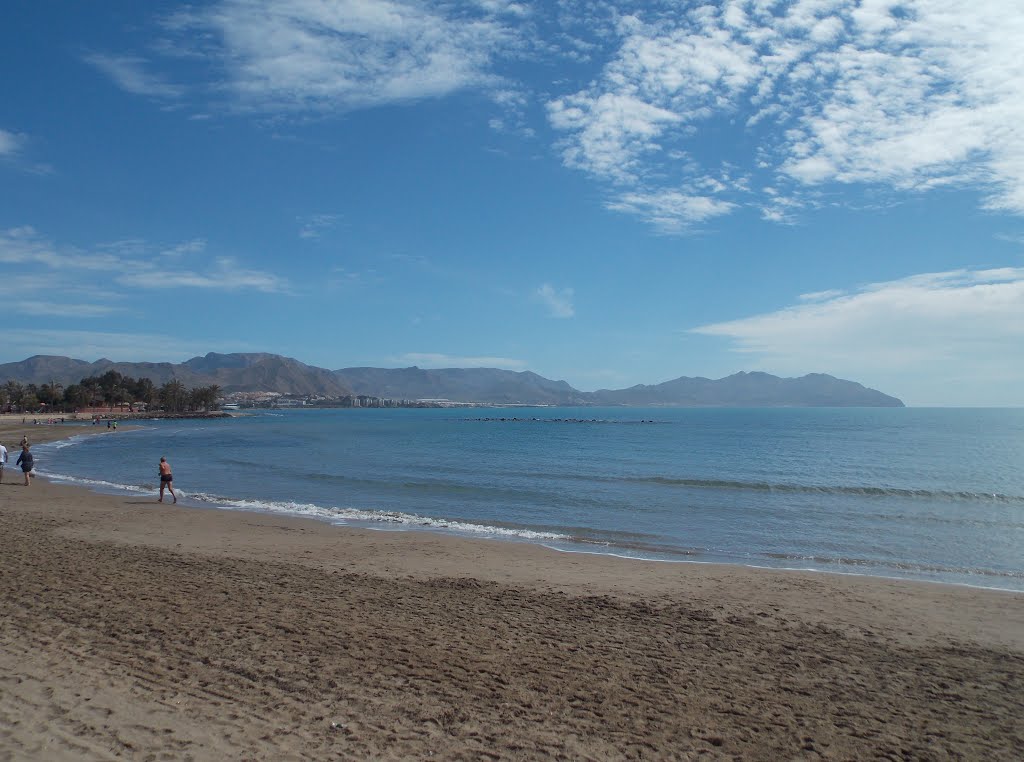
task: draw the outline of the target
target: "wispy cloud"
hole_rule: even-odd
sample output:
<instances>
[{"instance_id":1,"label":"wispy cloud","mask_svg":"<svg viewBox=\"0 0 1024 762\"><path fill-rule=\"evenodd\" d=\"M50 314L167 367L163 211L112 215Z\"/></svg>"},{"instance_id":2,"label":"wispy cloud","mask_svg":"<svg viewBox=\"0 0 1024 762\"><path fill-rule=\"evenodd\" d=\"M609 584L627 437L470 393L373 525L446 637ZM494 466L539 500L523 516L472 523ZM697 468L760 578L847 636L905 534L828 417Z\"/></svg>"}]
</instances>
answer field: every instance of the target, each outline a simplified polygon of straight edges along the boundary
<instances>
[{"instance_id":1,"label":"wispy cloud","mask_svg":"<svg viewBox=\"0 0 1024 762\"><path fill-rule=\"evenodd\" d=\"M81 303L39 301L33 300L21 300L23 301L5 302L7 309L13 314L25 315L37 317L66 317L87 319L106 317L121 310L122 308L109 305Z\"/></svg>"},{"instance_id":2,"label":"wispy cloud","mask_svg":"<svg viewBox=\"0 0 1024 762\"><path fill-rule=\"evenodd\" d=\"M49 163L34 161L29 158L31 138L28 134L15 132L8 130L0 129L0 162L6 163L24 172L36 175L49 175L54 173L54 169Z\"/></svg>"},{"instance_id":3,"label":"wispy cloud","mask_svg":"<svg viewBox=\"0 0 1024 762\"><path fill-rule=\"evenodd\" d=\"M249 269L239 265L233 258L219 257L214 260L213 266L200 271L162 267L155 263L137 263L135 272L127 273L117 276L116 281L122 285L146 288L160 288L177 287L224 290L228 291L253 290L268 293L280 293L290 291L286 279L267 272Z\"/></svg>"},{"instance_id":4,"label":"wispy cloud","mask_svg":"<svg viewBox=\"0 0 1024 762\"><path fill-rule=\"evenodd\" d=\"M25 314L40 317L69 317L100 318L110 314L124 313L128 309L125 305L127 295L118 289L111 289L109 278L101 274L94 278L81 271L71 270L57 272L46 269L37 269L30 273L12 273L0 279L0 302L12 319ZM5 273L9 270L22 268L4 268Z\"/></svg>"},{"instance_id":5,"label":"wispy cloud","mask_svg":"<svg viewBox=\"0 0 1024 762\"><path fill-rule=\"evenodd\" d=\"M100 251L90 252L71 247L59 249L30 226L23 226L0 231L0 263L24 265L41 265L52 270L83 270L106 271L119 269L125 261L116 255Z\"/></svg>"},{"instance_id":6,"label":"wispy cloud","mask_svg":"<svg viewBox=\"0 0 1024 762\"><path fill-rule=\"evenodd\" d=\"M672 190L662 190L657 192L633 192L625 193L606 203L607 208L615 210L634 213L639 215L664 232L676 233L691 225L702 222L717 216L728 214L737 204L707 195L691 195Z\"/></svg>"},{"instance_id":7,"label":"wispy cloud","mask_svg":"<svg viewBox=\"0 0 1024 762\"><path fill-rule=\"evenodd\" d=\"M0 158L10 158L18 154L22 147L25 139L23 135L0 129Z\"/></svg>"},{"instance_id":8,"label":"wispy cloud","mask_svg":"<svg viewBox=\"0 0 1024 762\"><path fill-rule=\"evenodd\" d=\"M736 351L756 360L763 368L797 373L821 370L855 377L901 378L901 383L937 390L967 376L990 383L994 378L1016 383L1019 391L1024 385L1024 267L926 273L893 281L871 284L850 293L831 291L801 297L803 302L774 312L698 327L693 333L728 338ZM947 387L944 399L951 398ZM1016 404L1024 404L1023 394Z\"/></svg>"},{"instance_id":9,"label":"wispy cloud","mask_svg":"<svg viewBox=\"0 0 1024 762\"><path fill-rule=\"evenodd\" d=\"M185 95L185 88L179 85L168 83L160 75L147 71L147 62L139 57L111 55L100 53L92 53L84 56L84 60L109 77L120 89L133 94L164 99L176 99Z\"/></svg>"},{"instance_id":10,"label":"wispy cloud","mask_svg":"<svg viewBox=\"0 0 1024 762\"><path fill-rule=\"evenodd\" d=\"M514 370L521 370L527 368L527 364L524 360L494 356L461 356L436 353L406 353L392 360L398 363L407 363L421 367L434 368L488 367Z\"/></svg>"},{"instance_id":11,"label":"wispy cloud","mask_svg":"<svg viewBox=\"0 0 1024 762\"><path fill-rule=\"evenodd\" d=\"M211 346L208 341L192 342L163 334L102 332L63 329L59 330L23 328L11 333L1 353L9 361L19 360L34 354L44 354L66 356L92 361L104 357L115 360L144 361L154 362L181 361L209 351L239 351L237 344L230 347Z\"/></svg>"},{"instance_id":12,"label":"wispy cloud","mask_svg":"<svg viewBox=\"0 0 1024 762\"><path fill-rule=\"evenodd\" d=\"M328 272L325 281L327 288L333 290L355 288L379 283L383 280L381 276L375 269L368 269L360 271L351 270L342 266L332 266Z\"/></svg>"},{"instance_id":13,"label":"wispy cloud","mask_svg":"<svg viewBox=\"0 0 1024 762\"><path fill-rule=\"evenodd\" d=\"M551 317L562 318L572 318L575 314L573 302L574 290L570 288L557 289L548 283L544 283L535 290L534 294L547 308Z\"/></svg>"},{"instance_id":14,"label":"wispy cloud","mask_svg":"<svg viewBox=\"0 0 1024 762\"><path fill-rule=\"evenodd\" d=\"M200 238L196 238L169 247L161 251L161 255L167 257L182 257L187 255L201 253L205 251L207 246L207 240Z\"/></svg>"},{"instance_id":15,"label":"wispy cloud","mask_svg":"<svg viewBox=\"0 0 1024 762\"><path fill-rule=\"evenodd\" d=\"M203 76L189 87L210 97L199 116L216 107L270 114L326 114L445 96L471 89L486 92L501 113L487 116L493 130L536 136L526 117L534 95L515 67L525 57L588 61L594 78L581 88L569 79L552 81L544 96L547 121L557 132L564 164L596 177L606 188L608 208L643 218L664 232L682 232L743 207L757 209L766 220L790 224L835 186L861 184L896 195L945 187L967 188L982 194L984 207L1024 215L1024 17L1010 0L772 0L746 0L682 5L674 0L545 3L480 0L435 3L424 0L215 0L163 17L166 40L149 48L168 56L185 56ZM155 64L136 56L93 53L85 58L127 91L165 99L182 99L186 90L155 73ZM317 237L318 227L300 222L300 237Z\"/></svg>"},{"instance_id":16,"label":"wispy cloud","mask_svg":"<svg viewBox=\"0 0 1024 762\"><path fill-rule=\"evenodd\" d=\"M720 168L697 162L694 149L712 139L743 166L757 167L761 190L727 182L713 195L719 212L744 203L763 209L764 217L787 222L814 187L829 183L862 183L903 191L949 186L979 189L988 207L1024 215L1024 45L1024 16L1005 0L981 0L965 5L954 0L858 1L848 0L734 0L680 11L677 5L655 2L620 17L614 32L620 42L598 77L582 91L549 99L549 122L564 134L564 161L611 184L614 198L628 192L640 198L699 197L701 185ZM703 221L706 207L613 202L608 206L638 215L662 227L672 218L679 229Z\"/></svg>"},{"instance_id":17,"label":"wispy cloud","mask_svg":"<svg viewBox=\"0 0 1024 762\"><path fill-rule=\"evenodd\" d=\"M299 229L298 236L303 239L318 239L327 231L333 228L337 223L341 215L333 214L312 214L298 217Z\"/></svg>"},{"instance_id":18,"label":"wispy cloud","mask_svg":"<svg viewBox=\"0 0 1024 762\"><path fill-rule=\"evenodd\" d=\"M496 51L508 47L516 36L509 22L523 15L527 8L516 3L486 2L440 5L410 0L254 0L247 2L225 1L179 13L167 20L168 28L190 38L200 31L208 42L201 52L221 67L227 77L222 84L241 107L263 111L293 110L344 111L373 105L435 97L492 82L491 61Z\"/></svg>"},{"instance_id":19,"label":"wispy cloud","mask_svg":"<svg viewBox=\"0 0 1024 762\"><path fill-rule=\"evenodd\" d=\"M799 299L804 302L820 302L830 300L844 295L843 291L836 289L829 289L829 290L807 293L799 295Z\"/></svg>"},{"instance_id":20,"label":"wispy cloud","mask_svg":"<svg viewBox=\"0 0 1024 762\"><path fill-rule=\"evenodd\" d=\"M183 267L180 259L206 250L206 242L201 238L170 246L157 246L141 240L125 240L97 246L90 250L67 246L58 246L41 235L32 227L26 226L0 231L0 263L20 265L24 275L33 275L23 270L33 266L63 273L74 271L104 273L118 284L144 288L185 287L234 291L251 290L273 293L290 291L287 279L268 272L246 268L231 257L215 257L211 265L199 269Z\"/></svg>"}]
</instances>

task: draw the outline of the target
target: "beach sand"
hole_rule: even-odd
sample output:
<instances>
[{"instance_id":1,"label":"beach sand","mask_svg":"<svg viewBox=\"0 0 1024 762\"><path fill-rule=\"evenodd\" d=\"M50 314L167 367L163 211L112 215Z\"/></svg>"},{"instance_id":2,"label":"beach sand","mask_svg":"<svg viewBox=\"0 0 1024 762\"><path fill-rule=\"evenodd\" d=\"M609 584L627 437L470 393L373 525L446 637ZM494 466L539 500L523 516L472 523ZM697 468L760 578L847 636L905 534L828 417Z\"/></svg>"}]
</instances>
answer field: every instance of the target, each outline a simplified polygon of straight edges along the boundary
<instances>
[{"instance_id":1,"label":"beach sand","mask_svg":"<svg viewBox=\"0 0 1024 762\"><path fill-rule=\"evenodd\" d=\"M523 543L468 540L424 532L373 532L269 515L159 505L151 498L105 496L39 479L26 489L19 470L9 465L0 488L0 760L441 759L1022 759L1024 748L1024 595L925 583L712 565L654 563L554 551ZM32 442L79 432L79 428L28 426ZM0 423L0 439L15 455L23 426Z\"/></svg>"}]
</instances>

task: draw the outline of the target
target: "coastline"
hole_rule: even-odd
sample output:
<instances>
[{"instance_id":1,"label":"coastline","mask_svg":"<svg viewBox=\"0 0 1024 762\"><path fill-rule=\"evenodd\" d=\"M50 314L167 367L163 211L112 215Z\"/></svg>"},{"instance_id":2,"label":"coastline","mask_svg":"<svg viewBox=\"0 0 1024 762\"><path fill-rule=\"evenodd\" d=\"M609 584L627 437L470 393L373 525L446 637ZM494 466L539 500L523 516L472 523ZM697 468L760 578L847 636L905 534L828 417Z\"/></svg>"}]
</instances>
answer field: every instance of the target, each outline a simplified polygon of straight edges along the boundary
<instances>
[{"instance_id":1,"label":"coastline","mask_svg":"<svg viewBox=\"0 0 1024 762\"><path fill-rule=\"evenodd\" d=\"M1024 751L1018 719L1024 706L1024 595L919 582L705 564L660 564L607 556L561 553L531 544L340 527L307 519L156 504L147 498L110 496L41 480L24 489L10 466L0 490L0 675L0 750L17 759L98 759L151 752L202 758L376 758L583 757L587 758L733 756L755 759L876 756L1014 758ZM67 425L24 427L34 443L100 430ZM9 446L22 435L4 426L0 440Z\"/></svg>"},{"instance_id":2,"label":"coastline","mask_svg":"<svg viewBox=\"0 0 1024 762\"><path fill-rule=\"evenodd\" d=\"M462 537L536 543L565 554L609 555L655 563L715 564L751 568L907 580L990 590L1024 593L1017 555L1012 552L989 564L989 546L975 546L973 552L947 553L924 551L922 555L899 555L886 526L872 528L884 534L853 532L854 545L836 545L823 533L806 543L792 537L782 521L763 537L747 536L748 543L716 544L714 510L691 518L692 525L672 534L674 516L663 516L670 530L663 539L658 524L651 522L637 535L633 526L558 520L564 507L559 498L577 493L573 475L558 491L547 489L556 509L549 520L538 514L522 517L491 504L489 512L462 511L461 493L452 500L422 505L386 493L350 499L324 491L309 491L297 484L282 490L272 477L266 484L258 467L242 482L231 472L178 491L181 504L196 507L311 518L338 526L389 531L437 532ZM976 493L924 488L864 487L848 477L837 486L806 485L783 478L777 482L753 480L678 479L658 476L620 479L681 488L723 488L721 492L754 490L757 495L839 496L917 498L925 496L940 501L969 497L996 503L1004 500L1021 502L1024 498L982 491ZM144 495L155 487L129 445L106 439L110 469L97 463L65 473L43 451L40 474L58 483L82 486L112 495ZM378 464L392 455L389 450L381 459L364 460L350 475L309 473L313 485L332 479L346 480L370 467L379 471L367 484L389 488L394 471ZM143 419L120 427L123 432L144 428L148 446L162 450L160 428ZM436 493L433 474L420 473L413 479ZM185 461L182 473L199 473L206 466L195 459ZM528 478L514 487L530 497L537 484ZM442 477L436 487L462 489L463 484ZM811 519L828 520L817 504L809 506ZM661 495L652 495L655 512L667 510ZM946 544L963 545L965 539L947 532ZM928 537L898 537L928 544ZM103 433L103 426L87 429L89 434ZM335 460L327 456L328 471Z\"/></svg>"},{"instance_id":3,"label":"coastline","mask_svg":"<svg viewBox=\"0 0 1024 762\"><path fill-rule=\"evenodd\" d=\"M94 416L100 416L103 421L115 420L120 423L133 421L162 420L190 420L217 419L238 417L247 413L220 411L211 411L176 413L166 413L162 411L145 412L116 410L75 413L38 413L34 414L16 413L0 413L0 432L6 431L7 427L26 427L32 431L42 426L66 425L92 425ZM63 419L61 424L45 424L48 419Z\"/></svg>"}]
</instances>

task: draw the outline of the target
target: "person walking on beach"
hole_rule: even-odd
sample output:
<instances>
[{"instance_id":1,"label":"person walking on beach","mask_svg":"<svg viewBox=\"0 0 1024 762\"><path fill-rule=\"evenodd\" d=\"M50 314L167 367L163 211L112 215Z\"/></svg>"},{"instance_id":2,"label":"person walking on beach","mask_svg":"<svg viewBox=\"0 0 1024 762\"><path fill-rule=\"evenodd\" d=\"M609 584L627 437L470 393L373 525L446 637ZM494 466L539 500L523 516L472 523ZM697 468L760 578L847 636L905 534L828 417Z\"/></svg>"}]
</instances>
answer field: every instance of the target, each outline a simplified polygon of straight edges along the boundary
<instances>
[{"instance_id":1,"label":"person walking on beach","mask_svg":"<svg viewBox=\"0 0 1024 762\"><path fill-rule=\"evenodd\" d=\"M6 447L0 442L0 483L2 483L4 467L7 462L8 458L8 452Z\"/></svg>"},{"instance_id":2,"label":"person walking on beach","mask_svg":"<svg viewBox=\"0 0 1024 762\"><path fill-rule=\"evenodd\" d=\"M30 445L25 443L16 464L20 465L25 477L25 486L30 486L30 478L34 463L34 459L30 449Z\"/></svg>"},{"instance_id":3,"label":"person walking on beach","mask_svg":"<svg viewBox=\"0 0 1024 762\"><path fill-rule=\"evenodd\" d=\"M159 498L158 502L163 502L164 489L166 487L169 491L174 503L176 503L176 496L173 489L173 480L171 468L165 457L161 457L159 465L160 488L159 493Z\"/></svg>"}]
</instances>

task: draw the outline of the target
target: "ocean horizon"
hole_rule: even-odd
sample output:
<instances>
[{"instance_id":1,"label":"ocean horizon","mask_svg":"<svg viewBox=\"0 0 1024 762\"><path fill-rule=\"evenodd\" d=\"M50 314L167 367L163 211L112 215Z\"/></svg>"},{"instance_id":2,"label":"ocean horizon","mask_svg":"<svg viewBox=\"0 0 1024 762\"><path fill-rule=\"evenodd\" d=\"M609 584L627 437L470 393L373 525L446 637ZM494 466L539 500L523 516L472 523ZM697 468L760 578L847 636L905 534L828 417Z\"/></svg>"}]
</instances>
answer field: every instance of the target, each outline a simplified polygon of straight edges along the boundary
<instances>
[{"instance_id":1,"label":"ocean horizon","mask_svg":"<svg viewBox=\"0 0 1024 762\"><path fill-rule=\"evenodd\" d=\"M522 408L265 410L226 420L142 420L137 429L77 437L35 447L38 471L49 478L108 492L156 496L158 458L171 461L181 504L302 516L340 525L392 531L427 531L541 544L559 551L607 554L660 562L703 562L877 576L1024 591L1024 410L932 408L616 408Z\"/></svg>"}]
</instances>

